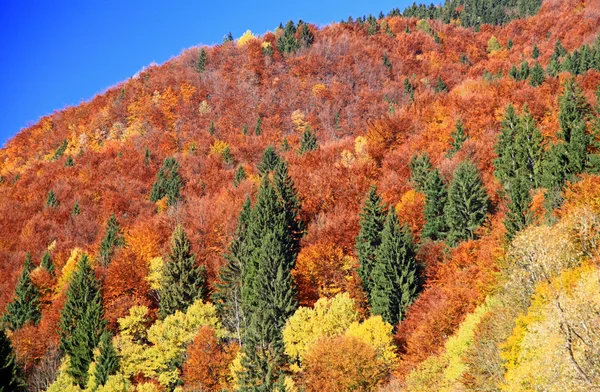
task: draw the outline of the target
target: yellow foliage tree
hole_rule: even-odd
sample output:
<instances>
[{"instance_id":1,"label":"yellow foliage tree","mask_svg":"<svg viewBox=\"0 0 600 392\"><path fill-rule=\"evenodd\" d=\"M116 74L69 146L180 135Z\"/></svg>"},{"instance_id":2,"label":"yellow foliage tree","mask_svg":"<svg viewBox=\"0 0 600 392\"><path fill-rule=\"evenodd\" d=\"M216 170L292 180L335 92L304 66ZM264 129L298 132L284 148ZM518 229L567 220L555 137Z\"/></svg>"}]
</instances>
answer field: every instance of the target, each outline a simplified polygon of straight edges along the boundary
<instances>
[{"instance_id":1,"label":"yellow foliage tree","mask_svg":"<svg viewBox=\"0 0 600 392\"><path fill-rule=\"evenodd\" d=\"M237 40L237 43L238 47L242 47L246 45L249 41L256 38L253 33L249 30L245 30L247 31Z\"/></svg>"}]
</instances>

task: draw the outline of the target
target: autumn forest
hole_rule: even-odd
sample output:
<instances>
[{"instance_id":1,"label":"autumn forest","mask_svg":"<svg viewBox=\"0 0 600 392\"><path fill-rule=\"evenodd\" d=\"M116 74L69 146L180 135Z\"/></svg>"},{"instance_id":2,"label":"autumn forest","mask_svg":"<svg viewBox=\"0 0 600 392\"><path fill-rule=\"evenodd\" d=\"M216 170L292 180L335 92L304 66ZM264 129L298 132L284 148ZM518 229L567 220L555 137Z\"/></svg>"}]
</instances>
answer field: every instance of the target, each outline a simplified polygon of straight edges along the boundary
<instances>
[{"instance_id":1,"label":"autumn forest","mask_svg":"<svg viewBox=\"0 0 600 392\"><path fill-rule=\"evenodd\" d=\"M193 47L161 65L154 64L81 105L59 110L18 133L0 152L0 391L137 391L141 392L184 391L587 391L600 389L600 0L448 0L438 6L418 5L352 18L321 27L300 20L286 22L260 37L248 31L237 39L227 34L220 45Z\"/></svg>"}]
</instances>

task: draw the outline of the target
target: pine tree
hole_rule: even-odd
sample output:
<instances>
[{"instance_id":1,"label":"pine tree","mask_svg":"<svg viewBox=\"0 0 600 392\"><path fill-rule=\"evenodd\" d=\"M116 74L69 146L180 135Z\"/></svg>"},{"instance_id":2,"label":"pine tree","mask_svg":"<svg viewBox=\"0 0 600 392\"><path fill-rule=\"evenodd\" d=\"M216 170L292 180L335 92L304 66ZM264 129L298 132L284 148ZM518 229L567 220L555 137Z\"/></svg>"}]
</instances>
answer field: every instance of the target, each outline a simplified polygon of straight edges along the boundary
<instances>
[{"instance_id":1,"label":"pine tree","mask_svg":"<svg viewBox=\"0 0 600 392\"><path fill-rule=\"evenodd\" d=\"M235 165L235 159L228 145L223 151L222 156L224 163L229 167L231 167Z\"/></svg>"},{"instance_id":2,"label":"pine tree","mask_svg":"<svg viewBox=\"0 0 600 392\"><path fill-rule=\"evenodd\" d=\"M95 376L97 385L101 386L105 385L109 376L115 374L118 368L119 362L115 349L112 342L112 335L109 330L105 330L100 337L99 348L99 354L96 360Z\"/></svg>"},{"instance_id":3,"label":"pine tree","mask_svg":"<svg viewBox=\"0 0 600 392\"><path fill-rule=\"evenodd\" d=\"M415 152L409 164L409 166L411 173L411 181L414 189L420 192L424 192L425 188L425 184L431 170L432 166L431 162L427 153L425 152L420 154Z\"/></svg>"},{"instance_id":4,"label":"pine tree","mask_svg":"<svg viewBox=\"0 0 600 392\"><path fill-rule=\"evenodd\" d=\"M257 168L260 174L263 175L270 171L274 170L276 166L280 163L281 159L275 150L274 147L269 145L265 150L262 157L261 161L258 165Z\"/></svg>"},{"instance_id":5,"label":"pine tree","mask_svg":"<svg viewBox=\"0 0 600 392\"><path fill-rule=\"evenodd\" d=\"M145 149L144 158L144 162L145 166L149 166L151 159L151 151L147 148Z\"/></svg>"},{"instance_id":6,"label":"pine tree","mask_svg":"<svg viewBox=\"0 0 600 392\"><path fill-rule=\"evenodd\" d=\"M506 184L509 179L516 177L517 165L517 154L515 140L518 130L520 119L511 103L505 111L504 117L501 123L501 132L495 147L497 158L494 162L495 172L495 176L501 183Z\"/></svg>"},{"instance_id":7,"label":"pine tree","mask_svg":"<svg viewBox=\"0 0 600 392\"><path fill-rule=\"evenodd\" d=\"M255 126L255 134L256 136L260 136L262 133L262 118L259 116L257 119Z\"/></svg>"},{"instance_id":8,"label":"pine tree","mask_svg":"<svg viewBox=\"0 0 600 392\"><path fill-rule=\"evenodd\" d=\"M532 51L532 58L535 60L539 58L540 54L539 48L538 48L537 44L534 44Z\"/></svg>"},{"instance_id":9,"label":"pine tree","mask_svg":"<svg viewBox=\"0 0 600 392\"><path fill-rule=\"evenodd\" d=\"M49 208L54 208L58 207L59 203L59 202L55 193L53 190L50 190L47 196L45 206Z\"/></svg>"},{"instance_id":10,"label":"pine tree","mask_svg":"<svg viewBox=\"0 0 600 392\"><path fill-rule=\"evenodd\" d=\"M442 76L438 76L435 88L436 93L448 92L448 88L446 84L441 77Z\"/></svg>"},{"instance_id":11,"label":"pine tree","mask_svg":"<svg viewBox=\"0 0 600 392\"><path fill-rule=\"evenodd\" d=\"M449 188L448 195L448 202L445 208L446 222L449 228L448 237L449 244L456 244L458 241L475 238L475 231L482 224L486 217L489 207L488 197L480 177L479 171L475 165L469 161L460 163L454 172L452 181Z\"/></svg>"},{"instance_id":12,"label":"pine tree","mask_svg":"<svg viewBox=\"0 0 600 392\"><path fill-rule=\"evenodd\" d=\"M81 214L81 212L78 201L75 201L72 211L72 216L79 215Z\"/></svg>"},{"instance_id":13,"label":"pine tree","mask_svg":"<svg viewBox=\"0 0 600 392\"><path fill-rule=\"evenodd\" d=\"M392 65L388 57L387 58L387 54L384 54L383 57L383 64L391 73L392 69Z\"/></svg>"},{"instance_id":14,"label":"pine tree","mask_svg":"<svg viewBox=\"0 0 600 392\"><path fill-rule=\"evenodd\" d=\"M65 161L65 167L73 167L75 163L74 162L73 158L70 156L69 155Z\"/></svg>"},{"instance_id":15,"label":"pine tree","mask_svg":"<svg viewBox=\"0 0 600 392\"><path fill-rule=\"evenodd\" d=\"M302 154L312 151L316 150L318 148L317 139L315 134L309 126L307 125L305 129L302 134L300 145L299 153Z\"/></svg>"},{"instance_id":16,"label":"pine tree","mask_svg":"<svg viewBox=\"0 0 600 392\"><path fill-rule=\"evenodd\" d=\"M393 209L389 210L381 235L382 239L381 244L376 253L375 263L371 272L372 288L369 296L372 314L381 315L384 320L395 326L402 318L407 309L416 297L419 287L417 266L410 231L406 225L401 229L396 213Z\"/></svg>"},{"instance_id":17,"label":"pine tree","mask_svg":"<svg viewBox=\"0 0 600 392\"><path fill-rule=\"evenodd\" d=\"M208 131L210 135L214 135L216 131L215 124L214 126L214 121L211 121L209 125L209 127Z\"/></svg>"},{"instance_id":18,"label":"pine tree","mask_svg":"<svg viewBox=\"0 0 600 392\"><path fill-rule=\"evenodd\" d=\"M64 307L61 312L59 325L60 345L61 351L69 356L71 361L70 367L67 371L75 380L78 385L85 388L88 377L88 369L93 357L93 351L97 347L106 324L103 317L103 307L99 284L86 254L80 258L77 268L71 278Z\"/></svg>"},{"instance_id":19,"label":"pine tree","mask_svg":"<svg viewBox=\"0 0 600 392\"><path fill-rule=\"evenodd\" d=\"M98 260L104 267L107 267L113 257L116 247L123 247L125 244L124 238L118 222L114 214L111 214L106 226L105 235L100 245Z\"/></svg>"},{"instance_id":20,"label":"pine tree","mask_svg":"<svg viewBox=\"0 0 600 392\"><path fill-rule=\"evenodd\" d=\"M50 255L50 251L46 250L43 255L42 260L40 264L40 266L53 275L54 275L54 273L55 267Z\"/></svg>"},{"instance_id":21,"label":"pine tree","mask_svg":"<svg viewBox=\"0 0 600 392\"><path fill-rule=\"evenodd\" d=\"M167 257L168 262L166 263L161 288L159 294L160 314L163 318L174 313L178 310L184 312L195 301L204 297L206 293L205 291L206 271L204 266L196 266L196 261L195 257L191 252L191 244L186 234L181 225L178 225L173 232L171 240L171 250Z\"/></svg>"},{"instance_id":22,"label":"pine tree","mask_svg":"<svg viewBox=\"0 0 600 392\"><path fill-rule=\"evenodd\" d=\"M16 287L13 301L8 304L6 308L6 313L3 319L11 330L14 331L23 327L30 321L35 325L40 321L41 317L40 305L39 301L40 293L31 280L30 276L33 266L30 254L27 253L22 272Z\"/></svg>"},{"instance_id":23,"label":"pine tree","mask_svg":"<svg viewBox=\"0 0 600 392\"><path fill-rule=\"evenodd\" d=\"M542 172L543 170L542 183L543 187L546 188L547 192L545 196L546 202L546 208L549 212L560 206L562 203L562 189L567 180L569 174L568 170L569 166L567 151L564 143L559 143L552 146L544 156L544 159L542 163Z\"/></svg>"},{"instance_id":24,"label":"pine tree","mask_svg":"<svg viewBox=\"0 0 600 392\"><path fill-rule=\"evenodd\" d=\"M518 232L527 226L530 222L531 218L529 210L531 204L530 187L530 182L524 176L519 176L511 181L511 185L508 191L508 197L509 199L507 216L504 222L505 227L507 231L507 240L510 242L517 232Z\"/></svg>"},{"instance_id":25,"label":"pine tree","mask_svg":"<svg viewBox=\"0 0 600 392\"><path fill-rule=\"evenodd\" d=\"M174 158L170 157L165 159L164 163L158 172L156 179L151 191L150 198L150 202L156 202L167 196L167 205L171 206L178 202L180 198L180 190L183 185L183 182L178 172L179 166L177 162Z\"/></svg>"},{"instance_id":26,"label":"pine tree","mask_svg":"<svg viewBox=\"0 0 600 392\"><path fill-rule=\"evenodd\" d=\"M441 240L446 236L447 229L444 212L444 208L447 201L447 192L446 187L437 169L433 169L429 174L425 187L425 200L426 200L424 212L426 222L421 233L422 238L428 238L432 240Z\"/></svg>"},{"instance_id":27,"label":"pine tree","mask_svg":"<svg viewBox=\"0 0 600 392\"><path fill-rule=\"evenodd\" d=\"M590 108L581 90L572 78L565 83L565 90L559 101L559 122L561 130L560 134L566 145L566 151L568 162L568 167L569 179L573 180L575 176L583 172L586 165L587 151L589 143L589 139L586 128L586 116L588 115Z\"/></svg>"},{"instance_id":28,"label":"pine tree","mask_svg":"<svg viewBox=\"0 0 600 392\"><path fill-rule=\"evenodd\" d=\"M296 28L293 21L289 20L287 23L283 31L283 34L278 38L277 42L277 46L280 52L284 54L290 54L296 51L301 46L298 42L295 37L296 32Z\"/></svg>"},{"instance_id":29,"label":"pine tree","mask_svg":"<svg viewBox=\"0 0 600 392\"><path fill-rule=\"evenodd\" d=\"M246 326L242 308L241 298L242 284L242 274L243 260L246 255L248 250L246 242L248 226L251 218L252 213L250 200L248 197L243 206L238 222L235 234L228 248L228 252L224 256L226 263L219 269L218 281L215 285L216 290L212 295L212 299L224 325L237 339L240 345L242 342L242 335L243 331Z\"/></svg>"},{"instance_id":30,"label":"pine tree","mask_svg":"<svg viewBox=\"0 0 600 392\"><path fill-rule=\"evenodd\" d=\"M371 279L373 266L375 262L376 253L381 243L381 234L384 225L386 212L381 199L377 193L376 187L372 185L369 190L362 210L360 214L360 230L356 240L356 251L359 262L358 273L361 278L364 291L369 297L372 287L372 281Z\"/></svg>"},{"instance_id":31,"label":"pine tree","mask_svg":"<svg viewBox=\"0 0 600 392\"><path fill-rule=\"evenodd\" d=\"M314 35L310 29L307 24L302 24L301 30L300 33L300 42L302 46L306 48L311 47L314 41Z\"/></svg>"},{"instance_id":32,"label":"pine tree","mask_svg":"<svg viewBox=\"0 0 600 392\"><path fill-rule=\"evenodd\" d=\"M447 154L447 156L451 157L462 148L463 143L467 140L468 136L466 135L466 131L463 123L461 119L456 122L455 131L451 135L452 139L451 143L451 147Z\"/></svg>"},{"instance_id":33,"label":"pine tree","mask_svg":"<svg viewBox=\"0 0 600 392\"><path fill-rule=\"evenodd\" d=\"M207 56L206 52L203 47L200 51L197 62L196 66L196 70L200 73L204 71L206 66L207 60Z\"/></svg>"},{"instance_id":34,"label":"pine tree","mask_svg":"<svg viewBox=\"0 0 600 392\"><path fill-rule=\"evenodd\" d=\"M234 187L236 187L237 188L242 181L247 178L247 175L243 167L243 166L240 165L236 171L233 183Z\"/></svg>"},{"instance_id":35,"label":"pine tree","mask_svg":"<svg viewBox=\"0 0 600 392\"><path fill-rule=\"evenodd\" d=\"M0 328L0 391L7 392L17 392L26 391L26 385L22 375L21 369L17 363L16 357L10 340L7 336L3 328Z\"/></svg>"},{"instance_id":36,"label":"pine tree","mask_svg":"<svg viewBox=\"0 0 600 392\"><path fill-rule=\"evenodd\" d=\"M534 67L532 69L530 73L530 82L531 86L536 87L537 87L543 84L545 80L544 70L540 64L536 63Z\"/></svg>"},{"instance_id":37,"label":"pine tree","mask_svg":"<svg viewBox=\"0 0 600 392\"><path fill-rule=\"evenodd\" d=\"M544 140L527 105L524 105L522 114L519 119L516 133L514 137L515 163L514 177L526 177L529 190L537 187L541 185L542 168L542 164L544 149Z\"/></svg>"}]
</instances>

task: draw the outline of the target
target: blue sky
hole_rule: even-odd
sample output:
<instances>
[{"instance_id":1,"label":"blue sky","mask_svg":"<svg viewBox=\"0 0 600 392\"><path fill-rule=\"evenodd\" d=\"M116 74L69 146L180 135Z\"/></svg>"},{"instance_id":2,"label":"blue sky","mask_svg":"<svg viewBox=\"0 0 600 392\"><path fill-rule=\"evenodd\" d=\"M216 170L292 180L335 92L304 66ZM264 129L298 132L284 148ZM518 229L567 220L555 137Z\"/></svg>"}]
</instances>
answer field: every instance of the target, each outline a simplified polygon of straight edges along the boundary
<instances>
[{"instance_id":1,"label":"blue sky","mask_svg":"<svg viewBox=\"0 0 600 392\"><path fill-rule=\"evenodd\" d=\"M152 62L161 63L179 54L184 49L201 44L218 44L230 30L236 39L248 28L258 35L275 28L282 22L301 19L308 22L323 25L342 19L388 11L396 7L403 9L413 0L379 0L361 1L321 0L255 2L247 1L147 1L129 0L51 1L4 0L0 12L0 146L29 124L35 123L42 116L89 99L113 85L128 78Z\"/></svg>"}]
</instances>

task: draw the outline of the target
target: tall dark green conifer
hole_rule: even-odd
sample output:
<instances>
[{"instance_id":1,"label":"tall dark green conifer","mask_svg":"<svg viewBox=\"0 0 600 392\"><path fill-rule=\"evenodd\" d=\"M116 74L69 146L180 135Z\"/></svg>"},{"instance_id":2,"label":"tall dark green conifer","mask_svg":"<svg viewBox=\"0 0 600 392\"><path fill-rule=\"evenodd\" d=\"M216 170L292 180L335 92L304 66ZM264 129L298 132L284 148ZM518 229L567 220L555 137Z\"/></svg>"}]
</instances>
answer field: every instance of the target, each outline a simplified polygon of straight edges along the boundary
<instances>
[{"instance_id":1,"label":"tall dark green conifer","mask_svg":"<svg viewBox=\"0 0 600 392\"><path fill-rule=\"evenodd\" d=\"M526 227L530 222L531 218L529 210L531 202L530 189L530 184L526 178L522 176L520 176L511 181L511 186L508 190L508 197L509 201L508 206L509 209L504 224L507 231L507 240L510 242L517 232Z\"/></svg>"},{"instance_id":2,"label":"tall dark green conifer","mask_svg":"<svg viewBox=\"0 0 600 392\"><path fill-rule=\"evenodd\" d=\"M428 153L424 152L420 154L415 152L409 164L409 166L411 173L411 181L414 189L420 192L424 192L427 179L431 170L432 166Z\"/></svg>"},{"instance_id":3,"label":"tall dark green conifer","mask_svg":"<svg viewBox=\"0 0 600 392\"><path fill-rule=\"evenodd\" d=\"M240 165L237 170L234 178L233 185L237 188L242 181L247 178L247 175L243 167L243 166Z\"/></svg>"},{"instance_id":4,"label":"tall dark green conifer","mask_svg":"<svg viewBox=\"0 0 600 392\"><path fill-rule=\"evenodd\" d=\"M95 375L97 386L104 386L109 376L115 374L118 368L119 361L114 347L112 341L112 336L111 331L105 330L100 339L99 346L99 356L95 359L96 363Z\"/></svg>"},{"instance_id":5,"label":"tall dark green conifer","mask_svg":"<svg viewBox=\"0 0 600 392\"><path fill-rule=\"evenodd\" d=\"M207 58L207 54L203 47L200 51L197 62L196 66L196 70L200 73L204 71L206 66Z\"/></svg>"},{"instance_id":6,"label":"tall dark green conifer","mask_svg":"<svg viewBox=\"0 0 600 392\"><path fill-rule=\"evenodd\" d=\"M515 177L517 169L517 147L515 143L515 139L518 132L519 122L519 117L511 103L505 111L504 117L501 123L501 132L495 147L497 158L494 162L495 172L495 176L501 183L505 184L511 178Z\"/></svg>"},{"instance_id":7,"label":"tall dark green conifer","mask_svg":"<svg viewBox=\"0 0 600 392\"><path fill-rule=\"evenodd\" d=\"M446 222L448 226L448 240L450 244L455 244L460 241L475 238L475 232L485 219L489 208L488 196L481 180L477 167L470 160L460 163L454 172L453 179L450 185L448 193L448 202L445 209Z\"/></svg>"},{"instance_id":8,"label":"tall dark green conifer","mask_svg":"<svg viewBox=\"0 0 600 392\"><path fill-rule=\"evenodd\" d=\"M312 45L314 41L314 35L306 23L303 23L300 32L300 42L303 47L307 48L311 46L313 46Z\"/></svg>"},{"instance_id":9,"label":"tall dark green conifer","mask_svg":"<svg viewBox=\"0 0 600 392\"><path fill-rule=\"evenodd\" d=\"M50 273L53 275L54 273L55 267L53 262L51 258L50 252L48 250L44 252L40 266L45 269Z\"/></svg>"},{"instance_id":10,"label":"tall dark green conifer","mask_svg":"<svg viewBox=\"0 0 600 392\"><path fill-rule=\"evenodd\" d=\"M164 273L161 284L161 288L159 292L160 314L163 318L178 311L185 312L190 305L198 299L204 298L206 291L205 285L206 277L205 266L196 266L196 260L194 254L191 253L191 244L186 234L181 225L178 225L173 232L171 240L171 250L167 257L167 261L164 268Z\"/></svg>"},{"instance_id":11,"label":"tall dark green conifer","mask_svg":"<svg viewBox=\"0 0 600 392\"><path fill-rule=\"evenodd\" d=\"M307 125L304 131L303 131L300 143L299 153L302 154L312 151L316 150L318 147L317 139L315 134L309 126Z\"/></svg>"},{"instance_id":12,"label":"tall dark green conifer","mask_svg":"<svg viewBox=\"0 0 600 392\"><path fill-rule=\"evenodd\" d=\"M455 125L455 131L451 135L452 139L450 149L447 154L447 156L451 157L462 148L463 143L467 140L468 136L466 135L466 131L463 123L460 118Z\"/></svg>"},{"instance_id":13,"label":"tall dark green conifer","mask_svg":"<svg viewBox=\"0 0 600 392\"><path fill-rule=\"evenodd\" d=\"M381 199L377 193L376 187L372 185L369 190L362 210L360 214L360 230L356 240L356 250L359 261L358 273L361 278L364 291L368 298L371 292L372 284L371 278L373 266L375 262L376 253L381 243L381 234L384 225L386 212Z\"/></svg>"},{"instance_id":14,"label":"tall dark green conifer","mask_svg":"<svg viewBox=\"0 0 600 392\"><path fill-rule=\"evenodd\" d=\"M24 265L16 287L13 301L7 305L4 320L12 331L19 329L29 322L37 324L41 317L39 298L39 292L31 280L30 276L33 266L30 254L27 253Z\"/></svg>"},{"instance_id":15,"label":"tall dark green conifer","mask_svg":"<svg viewBox=\"0 0 600 392\"><path fill-rule=\"evenodd\" d=\"M106 324L103 317L104 313L99 284L86 254L80 258L76 269L71 278L66 297L65 305L61 313L59 325L60 347L62 352L70 356L71 362L68 372L80 387L85 388L88 380L88 369L93 357L93 351L98 345L101 336L105 329Z\"/></svg>"},{"instance_id":16,"label":"tall dark green conifer","mask_svg":"<svg viewBox=\"0 0 600 392\"><path fill-rule=\"evenodd\" d=\"M180 190L183 185L183 181L178 173L179 165L175 159L175 158L170 157L165 159L164 163L158 172L156 179L151 191L150 198L150 202L156 202L166 196L168 205L171 206L180 200Z\"/></svg>"},{"instance_id":17,"label":"tall dark green conifer","mask_svg":"<svg viewBox=\"0 0 600 392\"><path fill-rule=\"evenodd\" d=\"M534 66L531 70L529 78L530 82L530 86L537 87L543 84L545 80L545 72L543 68L540 64L536 62Z\"/></svg>"},{"instance_id":18,"label":"tall dark green conifer","mask_svg":"<svg viewBox=\"0 0 600 392\"><path fill-rule=\"evenodd\" d=\"M3 328L0 327L0 391L5 392L17 392L26 391L26 385L24 379L23 379L21 370L17 363L15 354L10 340L7 336Z\"/></svg>"},{"instance_id":19,"label":"tall dark green conifer","mask_svg":"<svg viewBox=\"0 0 600 392\"><path fill-rule=\"evenodd\" d=\"M269 145L265 150L262 157L261 161L258 165L257 168L260 174L263 175L270 171L274 170L276 166L280 163L281 159L275 150L273 146Z\"/></svg>"},{"instance_id":20,"label":"tall dark green conifer","mask_svg":"<svg viewBox=\"0 0 600 392\"><path fill-rule=\"evenodd\" d=\"M58 199L54 191L52 190L50 190L47 196L45 206L49 208L54 208L58 207L59 203Z\"/></svg>"},{"instance_id":21,"label":"tall dark green conifer","mask_svg":"<svg viewBox=\"0 0 600 392\"><path fill-rule=\"evenodd\" d=\"M289 20L287 23L283 31L283 34L278 38L277 42L277 46L280 52L284 54L289 54L295 52L301 46L298 42L295 37L296 31L296 27L293 21Z\"/></svg>"},{"instance_id":22,"label":"tall dark green conifer","mask_svg":"<svg viewBox=\"0 0 600 392\"><path fill-rule=\"evenodd\" d=\"M124 238L118 222L114 214L111 214L108 221L107 220L105 235L100 245L98 260L104 267L107 267L113 257L116 247L123 247L125 244Z\"/></svg>"},{"instance_id":23,"label":"tall dark green conifer","mask_svg":"<svg viewBox=\"0 0 600 392\"><path fill-rule=\"evenodd\" d=\"M406 225L401 228L395 211L390 209L381 234L382 238L381 244L377 250L375 261L371 272L372 288L369 296L372 314L381 315L384 320L395 326L399 322L410 305L416 297L419 287L418 271L410 231Z\"/></svg>"},{"instance_id":24,"label":"tall dark green conifer","mask_svg":"<svg viewBox=\"0 0 600 392\"><path fill-rule=\"evenodd\" d=\"M428 238L432 240L440 240L445 238L447 231L447 227L444 212L444 208L447 202L447 189L437 169L433 169L429 175L425 187L425 200L426 200L424 212L426 222L421 233L422 238Z\"/></svg>"}]
</instances>

